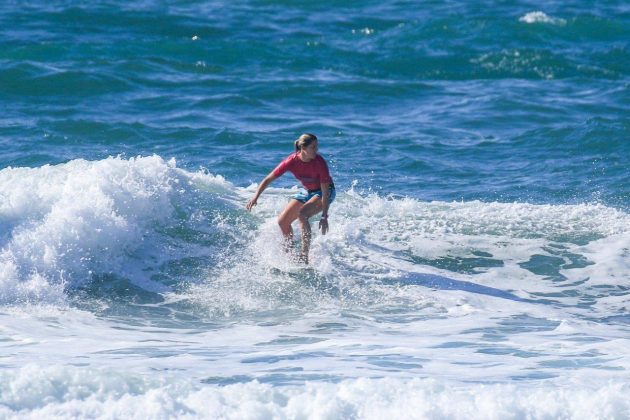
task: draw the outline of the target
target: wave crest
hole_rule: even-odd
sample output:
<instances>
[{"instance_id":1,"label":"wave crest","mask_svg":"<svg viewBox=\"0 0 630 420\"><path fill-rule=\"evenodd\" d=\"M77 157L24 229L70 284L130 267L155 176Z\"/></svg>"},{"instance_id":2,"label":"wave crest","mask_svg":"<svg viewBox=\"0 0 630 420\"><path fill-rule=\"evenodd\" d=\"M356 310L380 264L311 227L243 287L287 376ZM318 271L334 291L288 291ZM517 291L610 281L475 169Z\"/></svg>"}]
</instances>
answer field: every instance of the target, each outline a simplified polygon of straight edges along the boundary
<instances>
[{"instance_id":1,"label":"wave crest","mask_svg":"<svg viewBox=\"0 0 630 420\"><path fill-rule=\"evenodd\" d=\"M564 19L551 17L541 11L533 11L535 12L530 12L526 14L519 18L519 21L530 24L539 23L543 23L557 25L566 25L566 20Z\"/></svg>"}]
</instances>

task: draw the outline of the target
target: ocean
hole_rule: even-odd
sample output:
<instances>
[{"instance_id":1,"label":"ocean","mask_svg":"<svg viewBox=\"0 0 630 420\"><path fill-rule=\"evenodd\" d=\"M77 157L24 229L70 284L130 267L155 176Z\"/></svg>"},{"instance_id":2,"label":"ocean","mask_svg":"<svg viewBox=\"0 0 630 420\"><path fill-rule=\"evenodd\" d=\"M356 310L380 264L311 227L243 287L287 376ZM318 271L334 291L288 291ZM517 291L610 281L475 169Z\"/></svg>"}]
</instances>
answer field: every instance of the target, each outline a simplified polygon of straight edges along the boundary
<instances>
[{"instance_id":1,"label":"ocean","mask_svg":"<svg viewBox=\"0 0 630 420\"><path fill-rule=\"evenodd\" d=\"M391 418L438 419L605 419L630 417L630 87L630 5L624 1L499 2L372 0L100 1L0 1L0 324L0 419L78 418L373 419ZM328 235L314 234L309 268L299 268L284 254L276 217L299 187L290 173L272 183L251 213L244 208L261 181L293 148L293 141L303 132L315 133L336 185Z\"/></svg>"}]
</instances>

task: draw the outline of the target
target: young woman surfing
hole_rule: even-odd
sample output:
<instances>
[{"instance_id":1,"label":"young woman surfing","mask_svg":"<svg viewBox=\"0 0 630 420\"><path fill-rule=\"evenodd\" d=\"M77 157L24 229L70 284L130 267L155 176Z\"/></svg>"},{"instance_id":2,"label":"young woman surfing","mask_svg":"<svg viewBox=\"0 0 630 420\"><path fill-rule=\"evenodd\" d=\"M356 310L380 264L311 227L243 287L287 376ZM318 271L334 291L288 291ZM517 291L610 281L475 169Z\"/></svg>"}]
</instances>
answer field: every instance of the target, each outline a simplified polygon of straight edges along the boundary
<instances>
[{"instance_id":1,"label":"young woman surfing","mask_svg":"<svg viewBox=\"0 0 630 420\"><path fill-rule=\"evenodd\" d=\"M302 237L302 246L298 261L308 264L308 258L311 236L311 229L309 218L321 212L319 227L324 236L328 230L328 209L335 197L335 188L326 162L318 153L318 138L312 134L302 134L295 142L295 151L286 158L271 172L263 179L254 196L246 205L247 210L251 210L264 190L277 178L289 171L301 182L305 189L291 197L289 202L278 218L278 223L286 242L286 250L290 249L293 238L292 222L298 219L301 225Z\"/></svg>"}]
</instances>

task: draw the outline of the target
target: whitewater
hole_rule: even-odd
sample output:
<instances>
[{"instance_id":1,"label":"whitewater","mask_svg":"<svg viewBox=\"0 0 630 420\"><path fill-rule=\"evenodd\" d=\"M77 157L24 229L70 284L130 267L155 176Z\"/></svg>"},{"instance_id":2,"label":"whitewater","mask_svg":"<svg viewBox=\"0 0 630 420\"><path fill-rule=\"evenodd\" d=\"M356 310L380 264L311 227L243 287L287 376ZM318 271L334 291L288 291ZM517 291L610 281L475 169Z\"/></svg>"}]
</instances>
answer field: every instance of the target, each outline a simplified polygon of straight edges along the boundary
<instances>
[{"instance_id":1,"label":"whitewater","mask_svg":"<svg viewBox=\"0 0 630 420\"><path fill-rule=\"evenodd\" d=\"M601 204L563 205L469 201L427 201L377 193L354 186L339 192L331 212L331 232L314 236L311 268L298 268L283 254L275 218L295 188L269 188L252 214L243 208L257 185L238 186L208 169L193 171L180 168L175 160L156 155L71 161L56 165L8 168L0 170L0 418L382 418L386 416L413 418L621 418L629 416L627 371L630 367L627 306L629 214Z\"/></svg>"}]
</instances>

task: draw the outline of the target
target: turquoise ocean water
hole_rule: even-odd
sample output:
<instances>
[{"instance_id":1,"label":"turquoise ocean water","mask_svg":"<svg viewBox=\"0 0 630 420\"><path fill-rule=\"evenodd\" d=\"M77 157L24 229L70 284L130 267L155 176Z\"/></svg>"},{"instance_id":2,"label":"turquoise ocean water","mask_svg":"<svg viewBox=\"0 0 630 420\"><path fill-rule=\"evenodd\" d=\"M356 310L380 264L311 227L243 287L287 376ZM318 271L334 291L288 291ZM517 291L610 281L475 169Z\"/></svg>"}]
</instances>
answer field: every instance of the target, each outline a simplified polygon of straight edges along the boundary
<instances>
[{"instance_id":1,"label":"turquoise ocean water","mask_svg":"<svg viewBox=\"0 0 630 420\"><path fill-rule=\"evenodd\" d=\"M0 1L0 326L0 418L472 418L629 418L630 312L630 5L625 1L479 2L453 1L138 1ZM315 235L310 269L299 269L283 256L275 218L297 186L287 175L265 192L251 215L243 208L262 178L292 150L292 141L303 132L316 133L338 188L327 236Z\"/></svg>"}]
</instances>

